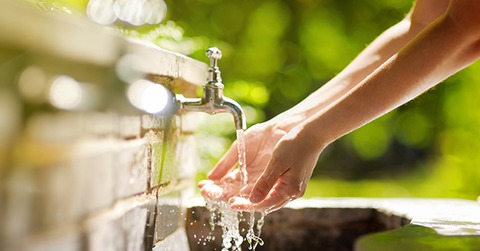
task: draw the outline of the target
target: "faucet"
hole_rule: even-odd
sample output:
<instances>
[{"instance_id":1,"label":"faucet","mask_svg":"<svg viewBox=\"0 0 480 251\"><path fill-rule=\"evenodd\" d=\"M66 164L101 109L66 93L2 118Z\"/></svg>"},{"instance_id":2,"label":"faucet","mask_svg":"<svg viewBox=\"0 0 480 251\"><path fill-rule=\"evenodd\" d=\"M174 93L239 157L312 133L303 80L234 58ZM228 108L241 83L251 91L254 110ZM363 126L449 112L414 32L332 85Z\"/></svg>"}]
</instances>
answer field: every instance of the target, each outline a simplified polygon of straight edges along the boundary
<instances>
[{"instance_id":1,"label":"faucet","mask_svg":"<svg viewBox=\"0 0 480 251\"><path fill-rule=\"evenodd\" d=\"M210 59L210 66L208 69L208 75L207 80L203 87L203 96L200 98L187 98L180 94L177 94L175 98L177 102L179 114L192 111L197 112L205 112L210 114L225 113L231 113L233 116L236 130L246 130L246 124L244 112L239 104L233 100L223 95L223 90L224 86L222 82L220 70L218 66L218 61L222 56L222 52L217 48L214 47L207 50L206 54Z\"/></svg>"}]
</instances>

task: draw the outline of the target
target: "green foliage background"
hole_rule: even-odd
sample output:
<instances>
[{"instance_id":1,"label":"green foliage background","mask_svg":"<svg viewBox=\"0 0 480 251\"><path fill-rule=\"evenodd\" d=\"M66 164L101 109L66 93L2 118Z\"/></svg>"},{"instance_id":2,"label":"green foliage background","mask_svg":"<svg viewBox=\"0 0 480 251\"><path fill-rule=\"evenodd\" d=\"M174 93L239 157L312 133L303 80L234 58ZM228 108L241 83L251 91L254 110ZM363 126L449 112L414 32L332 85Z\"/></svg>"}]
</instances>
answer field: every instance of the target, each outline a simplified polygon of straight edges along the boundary
<instances>
[{"instance_id":1,"label":"green foliage background","mask_svg":"<svg viewBox=\"0 0 480 251\"><path fill-rule=\"evenodd\" d=\"M351 0L336 1L330 0L299 0L295 1L277 0L258 1L248 0L167 0L168 12L166 20L159 25L136 27L119 22L114 25L125 34L154 42L164 48L185 54L205 62L204 50L212 45L222 49L224 57L220 62L226 95L241 103L246 111L249 125L266 120L289 108L331 79L380 33L403 18L414 2L409 1ZM336 142L323 153L305 196L434 197L453 197L475 199L480 193L480 170L478 166L480 158L480 65L476 63L415 100L386 115ZM217 136L206 145L201 145L206 161L203 165L210 168L229 146L235 134L229 118L218 115L216 119L211 118L199 135L202 144L202 133ZM87 4L86 0L54 2L82 12Z\"/></svg>"}]
</instances>

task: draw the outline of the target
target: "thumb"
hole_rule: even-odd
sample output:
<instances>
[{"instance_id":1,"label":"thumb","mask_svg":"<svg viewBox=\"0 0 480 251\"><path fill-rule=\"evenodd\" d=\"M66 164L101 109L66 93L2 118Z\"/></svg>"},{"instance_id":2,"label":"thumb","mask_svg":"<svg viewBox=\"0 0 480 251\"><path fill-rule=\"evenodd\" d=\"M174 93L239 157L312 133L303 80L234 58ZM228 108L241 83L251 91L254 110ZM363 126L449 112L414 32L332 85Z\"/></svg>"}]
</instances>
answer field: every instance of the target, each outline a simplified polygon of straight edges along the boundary
<instances>
[{"instance_id":1,"label":"thumb","mask_svg":"<svg viewBox=\"0 0 480 251\"><path fill-rule=\"evenodd\" d=\"M277 181L281 174L273 168L268 168L272 166L269 164L266 169L258 179L255 184L253 188L249 198L250 202L255 203L257 203L265 199L266 197Z\"/></svg>"}]
</instances>

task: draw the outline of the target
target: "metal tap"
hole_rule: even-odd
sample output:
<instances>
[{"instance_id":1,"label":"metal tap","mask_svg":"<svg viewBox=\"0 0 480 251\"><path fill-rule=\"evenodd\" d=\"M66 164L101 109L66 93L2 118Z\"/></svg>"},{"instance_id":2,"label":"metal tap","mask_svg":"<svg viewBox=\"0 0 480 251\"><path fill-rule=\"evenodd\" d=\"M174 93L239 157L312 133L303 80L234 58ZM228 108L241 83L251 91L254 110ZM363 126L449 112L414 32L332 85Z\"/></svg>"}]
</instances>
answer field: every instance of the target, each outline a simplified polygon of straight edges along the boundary
<instances>
[{"instance_id":1,"label":"metal tap","mask_svg":"<svg viewBox=\"0 0 480 251\"><path fill-rule=\"evenodd\" d=\"M233 115L236 130L246 130L246 124L244 112L239 104L233 100L223 95L223 90L224 86L222 82L221 73L218 66L218 61L222 56L222 52L217 48L214 47L207 50L206 54L210 59L210 66L208 70L208 75L207 80L203 88L203 96L200 98L185 98L182 94L177 94L176 98L178 106L178 113L193 111L198 112L205 112L210 114L225 113L227 112Z\"/></svg>"}]
</instances>

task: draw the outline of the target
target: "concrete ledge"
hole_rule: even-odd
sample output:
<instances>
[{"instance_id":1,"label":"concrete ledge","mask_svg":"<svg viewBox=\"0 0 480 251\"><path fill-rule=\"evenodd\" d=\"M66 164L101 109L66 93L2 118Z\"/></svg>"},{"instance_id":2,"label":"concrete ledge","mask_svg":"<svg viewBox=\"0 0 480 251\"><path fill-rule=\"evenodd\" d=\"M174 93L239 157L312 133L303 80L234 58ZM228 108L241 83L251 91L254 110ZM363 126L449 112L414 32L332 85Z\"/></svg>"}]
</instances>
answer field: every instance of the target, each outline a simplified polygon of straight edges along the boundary
<instances>
[{"instance_id":1,"label":"concrete ledge","mask_svg":"<svg viewBox=\"0 0 480 251\"><path fill-rule=\"evenodd\" d=\"M265 247L258 247L257 250L356 250L360 251L393 250L477 250L468 248L477 245L480 241L480 204L474 201L454 199L406 199L340 198L316 199L299 199L288 204L285 208L267 215L261 236L265 243ZM220 233L214 231L215 241L200 245L194 236L206 236L211 232L208 228L209 212L204 206L203 199L190 200L187 222L187 231L191 250L212 250L221 246L220 239ZM449 249L436 249L438 241L443 241ZM457 249L451 249L455 244Z\"/></svg>"},{"instance_id":2,"label":"concrete ledge","mask_svg":"<svg viewBox=\"0 0 480 251\"><path fill-rule=\"evenodd\" d=\"M186 236L185 229L181 228L177 230L162 242L158 243L155 246L152 250L153 251L172 251L189 250L188 243Z\"/></svg>"},{"instance_id":3,"label":"concrete ledge","mask_svg":"<svg viewBox=\"0 0 480 251\"><path fill-rule=\"evenodd\" d=\"M295 201L289 204L288 207L297 209L302 208L371 208L383 213L387 214L400 216L409 219L412 224L424 226L435 230L438 234L445 235L480 235L480 202L457 199L440 199L408 198L377 199L369 198L337 198L335 199L303 199Z\"/></svg>"},{"instance_id":4,"label":"concrete ledge","mask_svg":"<svg viewBox=\"0 0 480 251\"><path fill-rule=\"evenodd\" d=\"M192 59L180 54L170 52L144 42L125 39L117 33L111 30L100 26L83 17L63 15L50 15L39 12L15 1L9 0L0 0L2 7L0 11L0 29L2 33L0 40L0 46L26 50L44 55L52 55L70 61L108 67L115 64L125 53L137 56L140 60L133 62L132 68L140 73L162 75L183 79L187 82L198 85L202 85L207 73L205 64Z\"/></svg>"}]
</instances>

